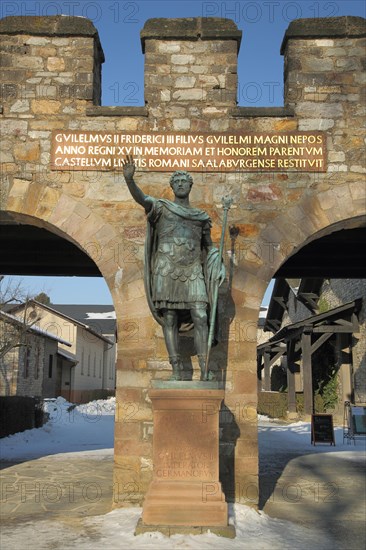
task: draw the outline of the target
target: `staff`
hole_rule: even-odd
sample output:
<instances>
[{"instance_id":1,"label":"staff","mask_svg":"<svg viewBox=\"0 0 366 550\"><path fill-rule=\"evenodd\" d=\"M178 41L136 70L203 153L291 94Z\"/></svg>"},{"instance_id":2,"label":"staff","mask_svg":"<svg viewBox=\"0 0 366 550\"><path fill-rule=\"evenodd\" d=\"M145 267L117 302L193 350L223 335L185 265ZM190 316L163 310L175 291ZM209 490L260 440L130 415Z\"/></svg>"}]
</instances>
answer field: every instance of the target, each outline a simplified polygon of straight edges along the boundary
<instances>
[{"instance_id":1,"label":"staff","mask_svg":"<svg viewBox=\"0 0 366 550\"><path fill-rule=\"evenodd\" d=\"M212 345L215 327L216 314L217 310L218 294L219 283L217 279L215 279L214 284L212 304L210 318L210 325L207 345L207 349L205 369L205 375L204 379L207 380L208 371L208 367L210 352ZM224 243L228 212L233 202L233 198L227 195L222 198L223 210L224 210L223 221L220 243L219 254L219 258L222 258Z\"/></svg>"}]
</instances>

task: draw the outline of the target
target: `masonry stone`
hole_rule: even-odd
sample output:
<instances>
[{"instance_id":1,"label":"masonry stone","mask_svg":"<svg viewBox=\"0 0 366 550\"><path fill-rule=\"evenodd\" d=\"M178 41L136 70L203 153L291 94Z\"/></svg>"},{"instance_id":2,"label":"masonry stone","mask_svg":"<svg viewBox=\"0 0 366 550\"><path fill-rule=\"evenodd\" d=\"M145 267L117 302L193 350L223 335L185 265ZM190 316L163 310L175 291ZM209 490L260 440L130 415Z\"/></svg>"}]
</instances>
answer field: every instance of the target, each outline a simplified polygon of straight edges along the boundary
<instances>
[{"instance_id":1,"label":"masonry stone","mask_svg":"<svg viewBox=\"0 0 366 550\"><path fill-rule=\"evenodd\" d=\"M193 88L196 82L196 77L182 76L177 78L176 77L175 84L174 82L176 88Z\"/></svg>"}]
</instances>

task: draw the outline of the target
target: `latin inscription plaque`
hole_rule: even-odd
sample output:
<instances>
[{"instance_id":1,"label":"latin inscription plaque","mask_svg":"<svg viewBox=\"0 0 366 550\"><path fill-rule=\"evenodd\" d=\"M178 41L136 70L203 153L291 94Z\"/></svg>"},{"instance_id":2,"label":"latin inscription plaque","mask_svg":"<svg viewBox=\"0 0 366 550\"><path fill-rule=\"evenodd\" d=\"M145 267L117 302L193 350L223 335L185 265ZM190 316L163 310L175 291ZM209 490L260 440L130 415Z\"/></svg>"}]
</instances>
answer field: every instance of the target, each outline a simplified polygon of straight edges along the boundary
<instances>
[{"instance_id":1,"label":"latin inscription plaque","mask_svg":"<svg viewBox=\"0 0 366 550\"><path fill-rule=\"evenodd\" d=\"M153 428L160 432L160 441L156 443L159 447L157 460L154 465L156 478L162 480L167 479L200 481L217 479L218 474L217 467L217 435L214 429L209 430L211 421L215 421L215 417L208 419L202 411L186 411L182 410L178 412L160 411L155 415L155 425L161 424L161 432L158 426Z\"/></svg>"},{"instance_id":2,"label":"latin inscription plaque","mask_svg":"<svg viewBox=\"0 0 366 550\"><path fill-rule=\"evenodd\" d=\"M177 389L166 387L155 387L149 390L149 396L152 402L154 418L153 449L153 477L144 501L142 518L144 525L227 526L227 506L219 478L219 414L221 403L224 397L224 391L217 389L201 389L193 385L191 389L183 386L187 383L177 381ZM159 381L155 381L155 386L159 385Z\"/></svg>"},{"instance_id":3,"label":"latin inscription plaque","mask_svg":"<svg viewBox=\"0 0 366 550\"><path fill-rule=\"evenodd\" d=\"M218 447L219 439L218 422L220 406L223 396L222 390L201 390L197 389L189 390L165 390L151 389L148 394L152 400L154 413L154 432L153 443L154 465L154 478L163 481L171 480L182 481L218 481Z\"/></svg>"},{"instance_id":4,"label":"latin inscription plaque","mask_svg":"<svg viewBox=\"0 0 366 550\"><path fill-rule=\"evenodd\" d=\"M138 133L81 131L53 131L52 136L51 159L51 170L108 171L122 171L125 155L133 155L139 171L164 171L187 170L193 172L213 171L217 172L326 172L326 140L324 132L233 133L174 133L142 132Z\"/></svg>"}]
</instances>

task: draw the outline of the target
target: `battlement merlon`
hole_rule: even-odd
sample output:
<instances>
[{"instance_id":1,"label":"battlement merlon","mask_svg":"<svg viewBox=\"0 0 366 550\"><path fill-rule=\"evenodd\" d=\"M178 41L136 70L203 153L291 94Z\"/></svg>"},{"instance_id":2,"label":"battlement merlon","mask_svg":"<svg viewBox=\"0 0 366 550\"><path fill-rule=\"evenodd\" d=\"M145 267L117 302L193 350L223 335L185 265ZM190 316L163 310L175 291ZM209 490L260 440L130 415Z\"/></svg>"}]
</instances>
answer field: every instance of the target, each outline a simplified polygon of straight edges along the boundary
<instances>
[{"instance_id":1,"label":"battlement merlon","mask_svg":"<svg viewBox=\"0 0 366 550\"><path fill-rule=\"evenodd\" d=\"M237 53L239 53L242 35L242 31L240 31L234 21L230 19L213 17L198 17L194 18L154 18L147 20L140 34L143 54L145 51L145 44L147 39L160 40L185 40L189 41L208 40L234 40L237 44Z\"/></svg>"},{"instance_id":2,"label":"battlement merlon","mask_svg":"<svg viewBox=\"0 0 366 550\"><path fill-rule=\"evenodd\" d=\"M361 17L351 16L339 16L341 17L318 18L298 19L291 22L285 33L280 50L281 55L285 54L286 47L289 39L302 39L341 38L360 38L366 36L366 19Z\"/></svg>"},{"instance_id":3,"label":"battlement merlon","mask_svg":"<svg viewBox=\"0 0 366 550\"><path fill-rule=\"evenodd\" d=\"M15 113L20 109L25 113L29 113L29 101L14 104L14 97L21 100L33 96L35 100L32 105L33 112L48 114L58 114L61 109L75 109L79 112L84 111L87 105L101 105L101 66L105 59L98 32L91 21L83 17L56 15L58 16L9 16L0 20L2 63L1 77L2 83L1 93L4 104ZM27 84L27 97L23 98L23 88ZM60 102L65 103L62 107Z\"/></svg>"},{"instance_id":4,"label":"battlement merlon","mask_svg":"<svg viewBox=\"0 0 366 550\"><path fill-rule=\"evenodd\" d=\"M104 63L105 59L103 50L100 41L98 32L92 21L86 18L77 16L55 15L57 16L9 16L0 20L0 34L13 35L20 35L24 34L38 36L51 36L66 37L70 36L89 37L94 38L99 54L99 59L100 63Z\"/></svg>"},{"instance_id":5,"label":"battlement merlon","mask_svg":"<svg viewBox=\"0 0 366 550\"><path fill-rule=\"evenodd\" d=\"M342 17L305 19L294 20L289 26L282 41L281 53L284 57L284 99L285 107L294 109L295 116L302 119L301 130L331 129L347 116L349 129L355 125L351 120L360 116L360 103L362 99L362 88L364 84L364 61L366 29L366 19L361 17L343 16ZM349 106L346 111L341 102L346 96L349 101Z\"/></svg>"},{"instance_id":6,"label":"battlement merlon","mask_svg":"<svg viewBox=\"0 0 366 550\"><path fill-rule=\"evenodd\" d=\"M147 20L140 34L142 47L145 58L145 103L150 107L160 109L169 104L169 108L174 105L185 108L193 104L202 109L211 104L221 109L231 109L237 105L237 79L238 55L242 34L235 22L229 19L212 17L207 18L197 17L198 18L154 19ZM183 113L181 119L188 119Z\"/></svg>"}]
</instances>

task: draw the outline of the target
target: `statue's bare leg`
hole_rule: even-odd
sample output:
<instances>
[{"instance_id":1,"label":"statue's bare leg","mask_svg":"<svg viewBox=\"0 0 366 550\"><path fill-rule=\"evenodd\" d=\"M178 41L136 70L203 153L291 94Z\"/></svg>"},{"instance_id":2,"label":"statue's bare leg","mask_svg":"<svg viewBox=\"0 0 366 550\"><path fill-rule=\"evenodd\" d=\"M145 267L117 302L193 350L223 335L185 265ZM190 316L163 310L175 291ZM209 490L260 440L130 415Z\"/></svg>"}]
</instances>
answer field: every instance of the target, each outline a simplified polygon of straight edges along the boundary
<instances>
[{"instance_id":1,"label":"statue's bare leg","mask_svg":"<svg viewBox=\"0 0 366 550\"><path fill-rule=\"evenodd\" d=\"M178 339L178 318L177 311L167 309L163 311L164 323L163 329L165 341L167 349L169 356L169 361L172 366L173 372L171 379L174 380L182 380L182 375L183 365L179 354Z\"/></svg>"},{"instance_id":2,"label":"statue's bare leg","mask_svg":"<svg viewBox=\"0 0 366 550\"><path fill-rule=\"evenodd\" d=\"M201 380L209 379L205 376L206 364L207 346L208 336L208 327L207 314L206 309L202 307L202 308L191 309L191 315L194 325L194 340L199 363L201 374Z\"/></svg>"}]
</instances>

